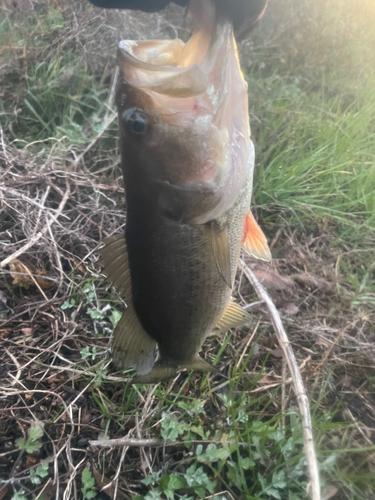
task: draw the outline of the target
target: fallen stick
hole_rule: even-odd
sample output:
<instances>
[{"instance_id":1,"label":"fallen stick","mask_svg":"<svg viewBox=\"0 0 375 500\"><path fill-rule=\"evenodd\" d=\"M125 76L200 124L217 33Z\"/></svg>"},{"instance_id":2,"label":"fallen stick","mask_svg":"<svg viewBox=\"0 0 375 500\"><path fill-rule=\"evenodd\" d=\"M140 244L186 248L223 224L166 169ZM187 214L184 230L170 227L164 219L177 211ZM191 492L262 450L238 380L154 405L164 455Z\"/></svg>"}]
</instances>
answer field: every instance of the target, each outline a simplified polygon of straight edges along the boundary
<instances>
[{"instance_id":1,"label":"fallen stick","mask_svg":"<svg viewBox=\"0 0 375 500\"><path fill-rule=\"evenodd\" d=\"M272 300L262 285L251 270L241 258L240 264L245 275L254 288L260 299L266 304L280 345L282 349L290 371L293 383L294 390L297 398L302 419L302 426L306 458L310 477L311 493L312 500L321 500L319 473L313 439L311 416L309 403L301 375L291 346L279 314Z\"/></svg>"},{"instance_id":2,"label":"fallen stick","mask_svg":"<svg viewBox=\"0 0 375 500\"><path fill-rule=\"evenodd\" d=\"M123 447L157 447L161 446L166 443L164 440L159 438L142 439L117 438L119 439L111 439L93 440L89 441L90 446L108 447L112 447L116 446Z\"/></svg>"}]
</instances>

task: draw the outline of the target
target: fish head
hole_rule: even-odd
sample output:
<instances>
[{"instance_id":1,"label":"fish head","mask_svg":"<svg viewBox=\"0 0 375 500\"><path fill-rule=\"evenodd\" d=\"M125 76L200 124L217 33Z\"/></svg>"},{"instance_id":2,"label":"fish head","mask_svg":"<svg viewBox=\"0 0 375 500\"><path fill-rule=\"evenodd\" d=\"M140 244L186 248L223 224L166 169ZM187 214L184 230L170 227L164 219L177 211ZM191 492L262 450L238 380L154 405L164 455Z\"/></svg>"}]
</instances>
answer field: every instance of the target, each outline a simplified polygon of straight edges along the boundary
<instances>
[{"instance_id":1,"label":"fish head","mask_svg":"<svg viewBox=\"0 0 375 500\"><path fill-rule=\"evenodd\" d=\"M160 195L160 203L179 206L175 211L183 220L201 224L221 215L233 205L245 183L249 138L247 99L247 87L240 70L231 23L217 18L212 0L192 0L191 12L196 21L197 27L187 44L179 40L129 41L120 42L118 56L121 76L117 94L117 101L121 131L121 145L125 180L132 179L140 185L152 185L155 193Z\"/></svg>"}]
</instances>

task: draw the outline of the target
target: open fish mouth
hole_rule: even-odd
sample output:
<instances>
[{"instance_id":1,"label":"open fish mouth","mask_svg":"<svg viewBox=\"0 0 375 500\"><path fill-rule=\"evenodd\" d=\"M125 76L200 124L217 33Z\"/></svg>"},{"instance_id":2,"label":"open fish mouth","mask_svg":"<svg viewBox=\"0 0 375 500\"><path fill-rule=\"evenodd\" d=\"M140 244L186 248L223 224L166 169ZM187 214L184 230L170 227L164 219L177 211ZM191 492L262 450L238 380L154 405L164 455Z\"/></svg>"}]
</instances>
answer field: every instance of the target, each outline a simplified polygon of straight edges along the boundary
<instances>
[{"instance_id":1,"label":"open fish mouth","mask_svg":"<svg viewBox=\"0 0 375 500\"><path fill-rule=\"evenodd\" d=\"M204 223L221 216L232 207L246 181L250 142L250 132L248 116L247 85L240 70L232 23L224 18L218 18L212 0L192 0L189 5L196 27L187 43L180 40L120 41L118 56L123 85L119 92L118 100L120 113L127 108L140 108L154 121L153 136L148 141L149 151L153 150L156 154L148 159L150 165L154 158L158 158L157 164L163 166L162 173L150 168L150 175L183 189L184 183L190 192L202 189L202 199L207 190L212 192L212 206L204 201L205 212L193 217L194 223ZM161 151L161 145L170 150L174 161Z\"/></svg>"},{"instance_id":2,"label":"open fish mouth","mask_svg":"<svg viewBox=\"0 0 375 500\"><path fill-rule=\"evenodd\" d=\"M151 90L158 93L181 98L195 96L206 91L208 83L206 75L199 67L204 59L213 40L216 14L214 4L210 1L192 0L190 7L191 13L196 22L197 26L187 44L180 39L168 40L131 41L121 41L119 45L119 55L120 65L127 81L130 85L140 88Z\"/></svg>"},{"instance_id":3,"label":"open fish mouth","mask_svg":"<svg viewBox=\"0 0 375 500\"><path fill-rule=\"evenodd\" d=\"M126 80L129 85L140 89L152 91L161 94L182 98L195 96L205 92L207 85L207 80L198 66L184 67L180 67L171 63L175 60L175 52L180 53L185 44L180 40L174 41L147 41L143 42L121 41L119 45L119 58L122 71Z\"/></svg>"}]
</instances>

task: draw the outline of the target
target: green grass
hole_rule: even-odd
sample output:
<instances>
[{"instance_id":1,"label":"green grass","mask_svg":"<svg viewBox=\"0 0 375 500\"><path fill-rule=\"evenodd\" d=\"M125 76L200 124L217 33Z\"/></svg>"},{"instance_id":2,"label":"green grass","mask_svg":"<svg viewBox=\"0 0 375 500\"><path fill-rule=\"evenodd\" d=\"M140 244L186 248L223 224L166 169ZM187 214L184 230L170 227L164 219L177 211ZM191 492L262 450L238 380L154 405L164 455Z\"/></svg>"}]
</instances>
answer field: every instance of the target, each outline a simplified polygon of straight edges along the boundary
<instances>
[{"instance_id":1,"label":"green grass","mask_svg":"<svg viewBox=\"0 0 375 500\"><path fill-rule=\"evenodd\" d=\"M112 75L108 71L107 67L101 67L99 72L93 70L82 51L83 43L76 42L75 38L64 40L64 34L70 22L67 18L68 8L52 4L48 7L45 3L20 13L0 17L0 43L14 48L3 50L0 54L0 61L6 65L11 60L10 69L3 80L6 98L1 101L1 110L0 123L10 134L10 138L16 140L18 147L27 146L32 151L40 151L40 142L34 146L34 142L43 141L45 149L55 150L55 156L64 151L71 157L70 151L79 151L90 142L100 136L91 150L97 158L102 151L104 157L107 151L113 151L117 146L117 122L108 124L108 119L115 111L113 104L108 102ZM23 60L22 51L23 46L27 47L27 58ZM103 168L105 158L97 165ZM13 59L16 50L18 65ZM17 113L13 113L15 105L18 106ZM27 67L26 73L24 69L25 63Z\"/></svg>"},{"instance_id":2,"label":"green grass","mask_svg":"<svg viewBox=\"0 0 375 500\"><path fill-rule=\"evenodd\" d=\"M318 94L308 94L298 89L298 82L287 85L274 78L266 79L267 90L262 95L267 100L269 113L254 133L257 139L258 148L261 152L258 157L260 164L257 175L255 201L262 206L275 205L309 217L329 217L340 224L342 236L365 234L375 230L375 117L375 73L373 82L369 82L364 89L358 90L351 105L344 110L341 97L326 99ZM255 96L253 107L258 102ZM250 75L250 86L254 76ZM274 144L270 149L270 141Z\"/></svg>"},{"instance_id":3,"label":"green grass","mask_svg":"<svg viewBox=\"0 0 375 500\"><path fill-rule=\"evenodd\" d=\"M365 1L360 9L349 2L317 2L300 8L295 5L292 28L281 32L273 43L265 43L256 47L256 57L248 73L250 110L254 117L251 122L257 148L258 170L255 197L256 203L262 206L276 206L287 210L290 216L314 219L328 217L338 225L339 237L352 242L367 235L374 236L375 222L375 54L374 4ZM277 22L290 21L290 12L281 5Z\"/></svg>"}]
</instances>

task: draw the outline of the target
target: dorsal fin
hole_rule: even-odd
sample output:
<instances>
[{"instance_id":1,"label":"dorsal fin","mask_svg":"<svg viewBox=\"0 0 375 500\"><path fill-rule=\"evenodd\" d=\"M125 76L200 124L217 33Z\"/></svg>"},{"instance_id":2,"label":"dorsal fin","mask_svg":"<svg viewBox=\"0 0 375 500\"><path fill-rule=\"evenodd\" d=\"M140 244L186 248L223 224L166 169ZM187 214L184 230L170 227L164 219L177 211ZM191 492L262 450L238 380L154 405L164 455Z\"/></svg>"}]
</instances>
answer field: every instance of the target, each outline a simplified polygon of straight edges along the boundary
<instances>
[{"instance_id":1,"label":"dorsal fin","mask_svg":"<svg viewBox=\"0 0 375 500\"><path fill-rule=\"evenodd\" d=\"M244 228L243 249L250 255L262 260L268 261L272 261L272 256L265 236L260 228L251 212L249 212L245 220Z\"/></svg>"},{"instance_id":2,"label":"dorsal fin","mask_svg":"<svg viewBox=\"0 0 375 500\"><path fill-rule=\"evenodd\" d=\"M128 302L132 300L130 274L128 256L126 245L125 237L123 234L107 238L104 241L104 247L100 250L101 256L99 263L103 268L102 272L110 283L115 286L121 296Z\"/></svg>"},{"instance_id":3,"label":"dorsal fin","mask_svg":"<svg viewBox=\"0 0 375 500\"><path fill-rule=\"evenodd\" d=\"M223 332L231 328L242 326L250 322L252 318L248 313L241 308L241 306L232 300L228 304L223 314L213 329L212 334L215 334Z\"/></svg>"}]
</instances>

